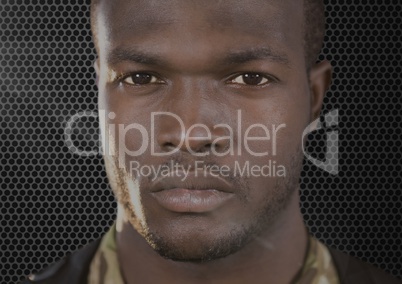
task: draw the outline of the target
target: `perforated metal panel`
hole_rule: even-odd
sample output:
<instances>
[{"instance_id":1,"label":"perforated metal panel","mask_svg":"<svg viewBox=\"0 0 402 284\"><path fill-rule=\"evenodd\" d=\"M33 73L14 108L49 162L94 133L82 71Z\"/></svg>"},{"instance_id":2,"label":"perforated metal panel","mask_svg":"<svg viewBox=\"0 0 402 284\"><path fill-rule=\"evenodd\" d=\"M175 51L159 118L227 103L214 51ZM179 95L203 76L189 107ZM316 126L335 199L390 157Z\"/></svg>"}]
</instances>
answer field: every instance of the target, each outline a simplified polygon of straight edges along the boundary
<instances>
[{"instance_id":1,"label":"perforated metal panel","mask_svg":"<svg viewBox=\"0 0 402 284\"><path fill-rule=\"evenodd\" d=\"M90 32L89 1L44 1L0 0L0 243L0 283L14 283L29 273L37 271L102 235L115 220L116 204L109 187L101 157L79 157L69 152L64 140L64 128L67 120L80 111L97 110L97 93L92 65L95 58L95 53ZM374 4L368 4L364 1L355 1L351 4L340 1L326 1L327 31L321 59L326 58L332 62L334 69L333 84L326 97L323 114L339 109L339 124L311 135L308 151L319 158L324 158L326 134L330 131L339 131L340 173L334 177L305 160L301 181L301 205L305 220L312 234L327 244L378 266L397 276L402 278L401 187L401 61L402 1L378 1ZM89 117L75 127L71 137L82 149L92 149L98 146L98 121Z\"/></svg>"}]
</instances>

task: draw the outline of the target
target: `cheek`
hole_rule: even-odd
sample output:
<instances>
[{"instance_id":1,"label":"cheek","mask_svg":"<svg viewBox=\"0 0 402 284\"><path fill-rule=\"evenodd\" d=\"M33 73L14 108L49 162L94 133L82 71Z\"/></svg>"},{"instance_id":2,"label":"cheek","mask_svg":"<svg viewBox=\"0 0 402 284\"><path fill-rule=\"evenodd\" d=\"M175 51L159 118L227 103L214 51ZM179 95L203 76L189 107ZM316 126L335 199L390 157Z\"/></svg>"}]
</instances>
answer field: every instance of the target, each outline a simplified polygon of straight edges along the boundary
<instances>
[{"instance_id":1,"label":"cheek","mask_svg":"<svg viewBox=\"0 0 402 284\"><path fill-rule=\"evenodd\" d=\"M264 120L269 132L269 141L254 141L247 145L256 152L268 152L268 155L259 157L248 152L246 159L250 161L250 165L255 165L257 174L252 178L250 178L250 188L257 190L250 191L250 201L257 207L263 205L264 201L278 199L289 190L296 187L302 163L303 156L301 151L303 131L309 122L309 104L308 95L294 100L278 100L274 107L270 112L265 112L263 116L251 119L259 123ZM257 128L249 134L256 137L266 136L262 130Z\"/></svg>"},{"instance_id":2,"label":"cheek","mask_svg":"<svg viewBox=\"0 0 402 284\"><path fill-rule=\"evenodd\" d=\"M151 137L152 139L150 114L146 113L140 114L140 112L136 112L127 107L115 108L112 106L108 106L108 109L99 111L99 119L102 138L102 142L104 154L119 158L119 166L122 167L126 165L127 170L129 165L128 163L133 160L140 161L144 159L144 154L146 155L150 149Z\"/></svg>"},{"instance_id":3,"label":"cheek","mask_svg":"<svg viewBox=\"0 0 402 284\"><path fill-rule=\"evenodd\" d=\"M304 130L308 126L310 119L310 98L307 86L303 88L293 90L287 99L282 102L281 105L277 106L280 110L275 118L276 132L276 147L278 156L290 156L295 151L297 151L302 144ZM304 85L300 82L300 86Z\"/></svg>"},{"instance_id":4,"label":"cheek","mask_svg":"<svg viewBox=\"0 0 402 284\"><path fill-rule=\"evenodd\" d=\"M298 147L302 145L303 132L309 123L309 105L304 101L299 100L291 103L287 102L276 104L274 109L257 118L248 120L255 122L244 128L243 137L243 145L250 158L257 157L265 157L266 159L275 158L280 159L292 155L293 152L298 150ZM266 123L261 124L262 121Z\"/></svg>"}]
</instances>

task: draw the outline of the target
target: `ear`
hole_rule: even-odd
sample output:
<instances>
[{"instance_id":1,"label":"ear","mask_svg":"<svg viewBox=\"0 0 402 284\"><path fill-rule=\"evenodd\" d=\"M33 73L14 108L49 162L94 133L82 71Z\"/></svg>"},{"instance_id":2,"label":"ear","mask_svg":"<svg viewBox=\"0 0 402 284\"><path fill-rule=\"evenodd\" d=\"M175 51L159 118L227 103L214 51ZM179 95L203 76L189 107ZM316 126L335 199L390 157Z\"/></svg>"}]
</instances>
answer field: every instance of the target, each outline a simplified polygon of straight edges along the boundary
<instances>
[{"instance_id":1,"label":"ear","mask_svg":"<svg viewBox=\"0 0 402 284\"><path fill-rule=\"evenodd\" d=\"M97 58L94 63L94 67L96 75L96 84L98 88L99 86L99 81L100 71L100 67L99 58Z\"/></svg>"},{"instance_id":2,"label":"ear","mask_svg":"<svg viewBox=\"0 0 402 284\"><path fill-rule=\"evenodd\" d=\"M332 77L332 67L329 61L326 60L312 66L309 73L309 79L311 99L311 123L319 117L322 108L323 100L325 94L331 83Z\"/></svg>"}]
</instances>

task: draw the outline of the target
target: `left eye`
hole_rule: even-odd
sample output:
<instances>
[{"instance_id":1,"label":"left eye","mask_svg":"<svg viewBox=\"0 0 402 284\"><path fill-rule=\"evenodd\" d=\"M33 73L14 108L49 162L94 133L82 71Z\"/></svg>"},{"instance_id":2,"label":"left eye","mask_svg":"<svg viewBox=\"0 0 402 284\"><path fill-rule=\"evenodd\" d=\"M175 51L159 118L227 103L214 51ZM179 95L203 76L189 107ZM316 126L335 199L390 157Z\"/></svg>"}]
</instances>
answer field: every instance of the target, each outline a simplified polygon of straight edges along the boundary
<instances>
[{"instance_id":1,"label":"left eye","mask_svg":"<svg viewBox=\"0 0 402 284\"><path fill-rule=\"evenodd\" d=\"M261 74L257 73L245 73L243 74L238 76L231 80L231 83L239 84L244 85L258 86L266 84L269 80L267 77Z\"/></svg>"},{"instance_id":2,"label":"left eye","mask_svg":"<svg viewBox=\"0 0 402 284\"><path fill-rule=\"evenodd\" d=\"M144 85L154 83L158 83L161 81L156 76L146 73L137 73L127 76L123 81L123 82L129 85Z\"/></svg>"}]
</instances>

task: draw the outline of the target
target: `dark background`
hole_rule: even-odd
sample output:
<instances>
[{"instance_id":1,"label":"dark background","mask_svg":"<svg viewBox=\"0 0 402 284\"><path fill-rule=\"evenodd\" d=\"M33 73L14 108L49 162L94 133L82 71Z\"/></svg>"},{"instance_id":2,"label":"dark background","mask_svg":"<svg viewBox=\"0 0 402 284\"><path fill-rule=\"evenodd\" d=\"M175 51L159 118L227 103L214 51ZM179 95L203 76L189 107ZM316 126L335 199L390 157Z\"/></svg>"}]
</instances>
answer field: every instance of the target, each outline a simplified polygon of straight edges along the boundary
<instances>
[{"instance_id":1,"label":"dark background","mask_svg":"<svg viewBox=\"0 0 402 284\"><path fill-rule=\"evenodd\" d=\"M89 1L44 1L0 0L0 230L0 283L15 283L23 276L41 269L102 235L115 220L116 203L108 185L101 156L80 157L69 152L64 141L64 128L67 120L81 110L97 110L97 91L95 85L93 63L95 56L90 30ZM334 68L333 84L327 95L322 115L339 108L339 125L326 131L339 131L340 173L335 177L305 161L301 179L301 205L305 220L312 234L327 244L371 263L401 278L402 274L401 173L401 61L402 2L398 0L390 1L332 1L326 0L327 30L321 57L330 60ZM92 149L98 145L97 120L88 119L75 127L74 142L84 149ZM311 136L308 151L317 157L324 158L326 133L322 130Z\"/></svg>"}]
</instances>

